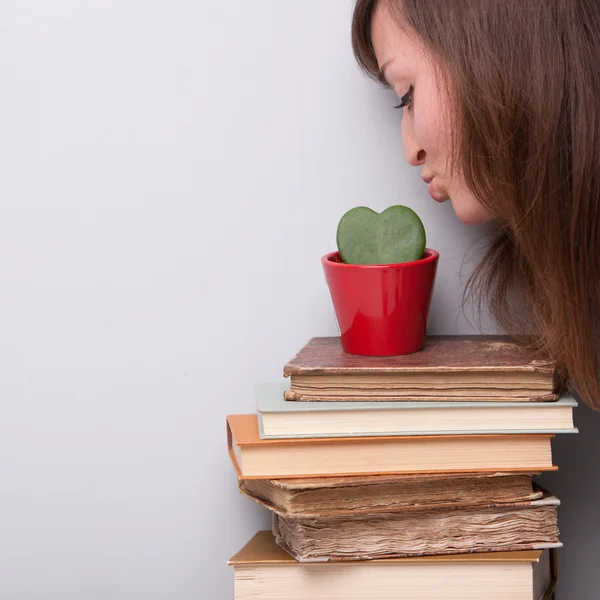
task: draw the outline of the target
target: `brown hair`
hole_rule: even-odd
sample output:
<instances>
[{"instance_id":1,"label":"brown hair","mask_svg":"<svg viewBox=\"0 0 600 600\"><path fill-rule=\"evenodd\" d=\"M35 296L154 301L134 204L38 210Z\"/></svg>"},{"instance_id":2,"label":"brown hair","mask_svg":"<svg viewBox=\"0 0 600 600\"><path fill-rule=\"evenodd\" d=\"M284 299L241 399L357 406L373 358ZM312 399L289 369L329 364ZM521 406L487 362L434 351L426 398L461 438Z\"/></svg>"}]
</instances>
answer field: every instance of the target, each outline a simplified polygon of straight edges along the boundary
<instances>
[{"instance_id":1,"label":"brown hair","mask_svg":"<svg viewBox=\"0 0 600 600\"><path fill-rule=\"evenodd\" d=\"M398 25L415 32L444 70L455 110L456 129L455 160L471 192L495 217L495 238L468 281L463 299L476 294L480 311L482 299L505 331L521 342L545 352L557 363L559 381L569 382L586 404L600 411L600 383L598 377L598 337L600 314L600 68L600 4L595 0L357 0L352 25L353 49L360 65L373 79L379 79L377 62L371 42L371 17L379 2L384 2Z\"/></svg>"}]
</instances>

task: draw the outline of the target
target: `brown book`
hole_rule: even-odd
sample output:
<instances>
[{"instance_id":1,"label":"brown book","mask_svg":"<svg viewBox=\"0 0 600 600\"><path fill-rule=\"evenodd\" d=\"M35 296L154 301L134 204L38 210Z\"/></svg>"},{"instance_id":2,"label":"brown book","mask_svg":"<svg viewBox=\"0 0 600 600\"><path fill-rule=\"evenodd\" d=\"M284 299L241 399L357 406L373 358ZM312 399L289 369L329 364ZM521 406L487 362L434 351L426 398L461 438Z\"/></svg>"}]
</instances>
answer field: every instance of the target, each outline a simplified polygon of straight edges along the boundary
<instances>
[{"instance_id":1,"label":"brown book","mask_svg":"<svg viewBox=\"0 0 600 600\"><path fill-rule=\"evenodd\" d=\"M249 479L276 479L306 477L391 474L517 471L522 472L550 471L556 469L552 462L551 442L552 434L462 435L353 437L349 438L324 438L260 439L256 414L227 416L227 440L230 456L240 478Z\"/></svg>"},{"instance_id":2,"label":"brown book","mask_svg":"<svg viewBox=\"0 0 600 600\"><path fill-rule=\"evenodd\" d=\"M386 357L367 357L351 355L344 352L339 337L314 337L284 366L283 375L291 380L285 395L286 400L315 401L323 400L424 401L506 401L523 402L556 400L562 390L558 388L554 364L539 353L519 346L505 335L455 335L451 336L428 336L423 350L412 354Z\"/></svg>"},{"instance_id":3,"label":"brown book","mask_svg":"<svg viewBox=\"0 0 600 600\"><path fill-rule=\"evenodd\" d=\"M471 506L458 504L450 508L437 508L409 507L386 513L313 517L283 516L273 512L273 529L277 543L299 561L364 560L380 558L477 552L528 550L561 547L557 522L557 510L559 499L545 491L541 499Z\"/></svg>"},{"instance_id":4,"label":"brown book","mask_svg":"<svg viewBox=\"0 0 600 600\"><path fill-rule=\"evenodd\" d=\"M496 473L484 474L466 473L442 475L389 475L287 479L279 480L239 479L238 484L240 492L256 502L282 516L311 518L315 517L383 513L414 509L415 510L469 506L536 500L542 497L542 491L533 487L532 474L510 474Z\"/></svg>"},{"instance_id":5,"label":"brown book","mask_svg":"<svg viewBox=\"0 0 600 600\"><path fill-rule=\"evenodd\" d=\"M552 549L531 551L476 553L345 562L300 563L277 545L271 531L259 531L227 562L234 570L234 600L280 600L284 598L292 600L367 600L387 600L398 597L398 590L402 590L402 597L412 600L428 600L435 598L450 600L550 600L557 578L556 552Z\"/></svg>"}]
</instances>

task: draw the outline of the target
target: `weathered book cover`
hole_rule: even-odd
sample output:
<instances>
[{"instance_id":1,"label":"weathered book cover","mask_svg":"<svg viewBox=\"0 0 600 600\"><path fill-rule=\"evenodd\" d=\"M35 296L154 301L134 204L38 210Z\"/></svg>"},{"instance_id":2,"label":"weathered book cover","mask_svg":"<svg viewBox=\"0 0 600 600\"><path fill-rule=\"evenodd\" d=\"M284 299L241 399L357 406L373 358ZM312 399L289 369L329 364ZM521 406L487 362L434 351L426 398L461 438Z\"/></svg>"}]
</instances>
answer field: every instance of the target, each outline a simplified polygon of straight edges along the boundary
<instances>
[{"instance_id":1,"label":"weathered book cover","mask_svg":"<svg viewBox=\"0 0 600 600\"><path fill-rule=\"evenodd\" d=\"M301 562L368 560L385 558L478 552L533 550L561 547L557 516L558 498L544 490L543 498L531 501L499 503L483 506L412 510L383 514L311 518L282 516L272 512L272 526L277 544Z\"/></svg>"},{"instance_id":2,"label":"weathered book cover","mask_svg":"<svg viewBox=\"0 0 600 600\"><path fill-rule=\"evenodd\" d=\"M455 400L458 394L466 399L484 401L498 397L519 401L553 401L565 390L558 387L554 363L539 352L519 346L506 335L430 335L421 351L406 355L383 357L366 357L344 353L339 337L314 337L284 366L283 376L291 379L291 386L284 396L289 400L352 399L389 400L392 396L406 400Z\"/></svg>"},{"instance_id":3,"label":"weathered book cover","mask_svg":"<svg viewBox=\"0 0 600 600\"><path fill-rule=\"evenodd\" d=\"M519 502L540 499L544 492L531 481L534 474L508 473L494 473L486 474L468 473L464 474L434 475L366 476L277 480L238 480L238 486L241 493L261 505L282 516L311 518L315 517L385 513L412 510L476 506L483 506L496 503Z\"/></svg>"},{"instance_id":4,"label":"weathered book cover","mask_svg":"<svg viewBox=\"0 0 600 600\"><path fill-rule=\"evenodd\" d=\"M302 569L302 565L276 543L272 530L259 530L252 537L240 550L230 557L227 562L229 566L264 564L293 564ZM542 550L484 553L472 553L408 557L384 559L375 562L385 562L385 564L431 563L431 564L473 562L478 563L525 562L529 563L536 562L542 554Z\"/></svg>"}]
</instances>

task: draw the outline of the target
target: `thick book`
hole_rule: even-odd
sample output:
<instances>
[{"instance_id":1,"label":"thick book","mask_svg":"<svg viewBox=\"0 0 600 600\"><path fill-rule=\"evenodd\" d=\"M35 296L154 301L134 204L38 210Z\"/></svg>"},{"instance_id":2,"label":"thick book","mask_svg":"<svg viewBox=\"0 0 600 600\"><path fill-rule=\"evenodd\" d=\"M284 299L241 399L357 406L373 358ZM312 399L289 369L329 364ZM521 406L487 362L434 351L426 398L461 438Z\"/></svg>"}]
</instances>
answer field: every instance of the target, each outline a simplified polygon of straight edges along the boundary
<instances>
[{"instance_id":1,"label":"thick book","mask_svg":"<svg viewBox=\"0 0 600 600\"><path fill-rule=\"evenodd\" d=\"M480 553L344 562L299 563L277 545L270 530L256 533L248 543L227 562L234 570L234 600L314 600L385 600L401 597L405 600L430 600L434 598L452 600L550 600L557 580L556 551L552 549L527 551Z\"/></svg>"},{"instance_id":2,"label":"thick book","mask_svg":"<svg viewBox=\"0 0 600 600\"><path fill-rule=\"evenodd\" d=\"M314 337L284 366L283 376L290 379L290 389L285 392L286 400L307 401L339 400L404 401L485 401L499 399L515 402L555 401L562 391L556 373L555 364L542 354L518 345L504 335L469 335L427 336L424 348L413 354L385 357L368 357L351 355L343 351L339 337Z\"/></svg>"},{"instance_id":3,"label":"thick book","mask_svg":"<svg viewBox=\"0 0 600 600\"><path fill-rule=\"evenodd\" d=\"M497 503L520 502L540 499L544 493L533 485L532 477L536 474L512 473L466 473L442 475L387 475L283 479L279 480L239 479L238 486L241 493L266 508L283 516L314 517L385 513L411 509L428 509L484 505Z\"/></svg>"},{"instance_id":4,"label":"thick book","mask_svg":"<svg viewBox=\"0 0 600 600\"><path fill-rule=\"evenodd\" d=\"M427 509L412 507L387 513L314 517L283 516L272 512L274 534L277 543L298 561L341 561L458 553L527 550L561 547L557 519L558 499L546 491L541 499L519 502L497 503L484 506L457 506L441 509Z\"/></svg>"},{"instance_id":5,"label":"thick book","mask_svg":"<svg viewBox=\"0 0 600 600\"><path fill-rule=\"evenodd\" d=\"M475 402L375 402L369 401L359 402L331 401L309 402L297 402L286 400L283 395L289 390L288 381L258 384L255 388L260 437L264 439L275 438L356 436L377 435L489 434L524 433L578 433L573 421L573 411L578 402L571 396L563 396L554 402L505 402L497 401Z\"/></svg>"},{"instance_id":6,"label":"thick book","mask_svg":"<svg viewBox=\"0 0 600 600\"><path fill-rule=\"evenodd\" d=\"M229 415L226 420L228 452L240 478L274 479L300 477L379 474L520 471L524 472L557 470L552 461L551 440L554 434L499 435L378 436L323 438L260 439L256 414Z\"/></svg>"}]
</instances>

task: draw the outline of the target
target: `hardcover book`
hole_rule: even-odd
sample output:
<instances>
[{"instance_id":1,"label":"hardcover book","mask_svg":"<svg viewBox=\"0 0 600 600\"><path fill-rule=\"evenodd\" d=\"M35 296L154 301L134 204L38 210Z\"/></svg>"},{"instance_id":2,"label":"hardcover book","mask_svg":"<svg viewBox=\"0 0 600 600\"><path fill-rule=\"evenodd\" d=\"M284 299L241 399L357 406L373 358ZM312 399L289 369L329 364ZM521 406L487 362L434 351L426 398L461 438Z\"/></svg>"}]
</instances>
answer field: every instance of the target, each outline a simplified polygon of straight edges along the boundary
<instances>
[{"instance_id":1,"label":"hardcover book","mask_svg":"<svg viewBox=\"0 0 600 600\"><path fill-rule=\"evenodd\" d=\"M556 470L552 461L551 442L552 434L502 435L377 436L332 438L260 439L258 428L257 414L227 416L227 440L230 457L240 478L277 479L299 477L382 474L519 471L523 472Z\"/></svg>"},{"instance_id":2,"label":"hardcover book","mask_svg":"<svg viewBox=\"0 0 600 600\"><path fill-rule=\"evenodd\" d=\"M508 402L504 401L468 402L459 401L445 402L406 402L338 401L296 402L283 399L289 388L288 381L258 384L255 388L260 438L267 439L305 437L340 437L374 435L494 434L521 433L578 433L573 421L573 411L578 402L571 396L563 396L554 402Z\"/></svg>"},{"instance_id":3,"label":"hardcover book","mask_svg":"<svg viewBox=\"0 0 600 600\"><path fill-rule=\"evenodd\" d=\"M478 553L346 562L299 563L277 545L270 531L260 531L238 552L227 561L234 571L234 600L315 600L387 600L398 597L400 589L405 600L429 600L433 598L449 600L550 600L557 580L556 550Z\"/></svg>"},{"instance_id":4,"label":"hardcover book","mask_svg":"<svg viewBox=\"0 0 600 600\"><path fill-rule=\"evenodd\" d=\"M419 509L449 508L459 506L473 506L497 503L520 502L540 499L543 495L541 490L533 487L532 474L493 473L489 474L466 473L442 475L387 475L285 479L278 480L238 479L238 486L241 493L265 507L283 516L316 517L384 513L414 508Z\"/></svg>"},{"instance_id":5,"label":"hardcover book","mask_svg":"<svg viewBox=\"0 0 600 600\"><path fill-rule=\"evenodd\" d=\"M485 506L457 506L450 508L425 509L418 507L398 509L394 512L347 516L307 517L285 516L273 513L273 531L277 543L299 561L362 560L381 558L473 552L487 552L525 550L561 547L557 522L558 498L546 492L540 499L520 502L496 503Z\"/></svg>"},{"instance_id":6,"label":"hardcover book","mask_svg":"<svg viewBox=\"0 0 600 600\"><path fill-rule=\"evenodd\" d=\"M285 393L286 400L339 400L354 401L358 400L449 401L459 399L463 401L484 401L500 399L513 402L555 401L563 390L559 386L554 363L538 352L524 348L502 335L455 335L451 336L428 336L423 350L412 354L386 357L368 357L351 355L343 351L339 337L314 337L284 366L283 376L290 379L290 388Z\"/></svg>"}]
</instances>

